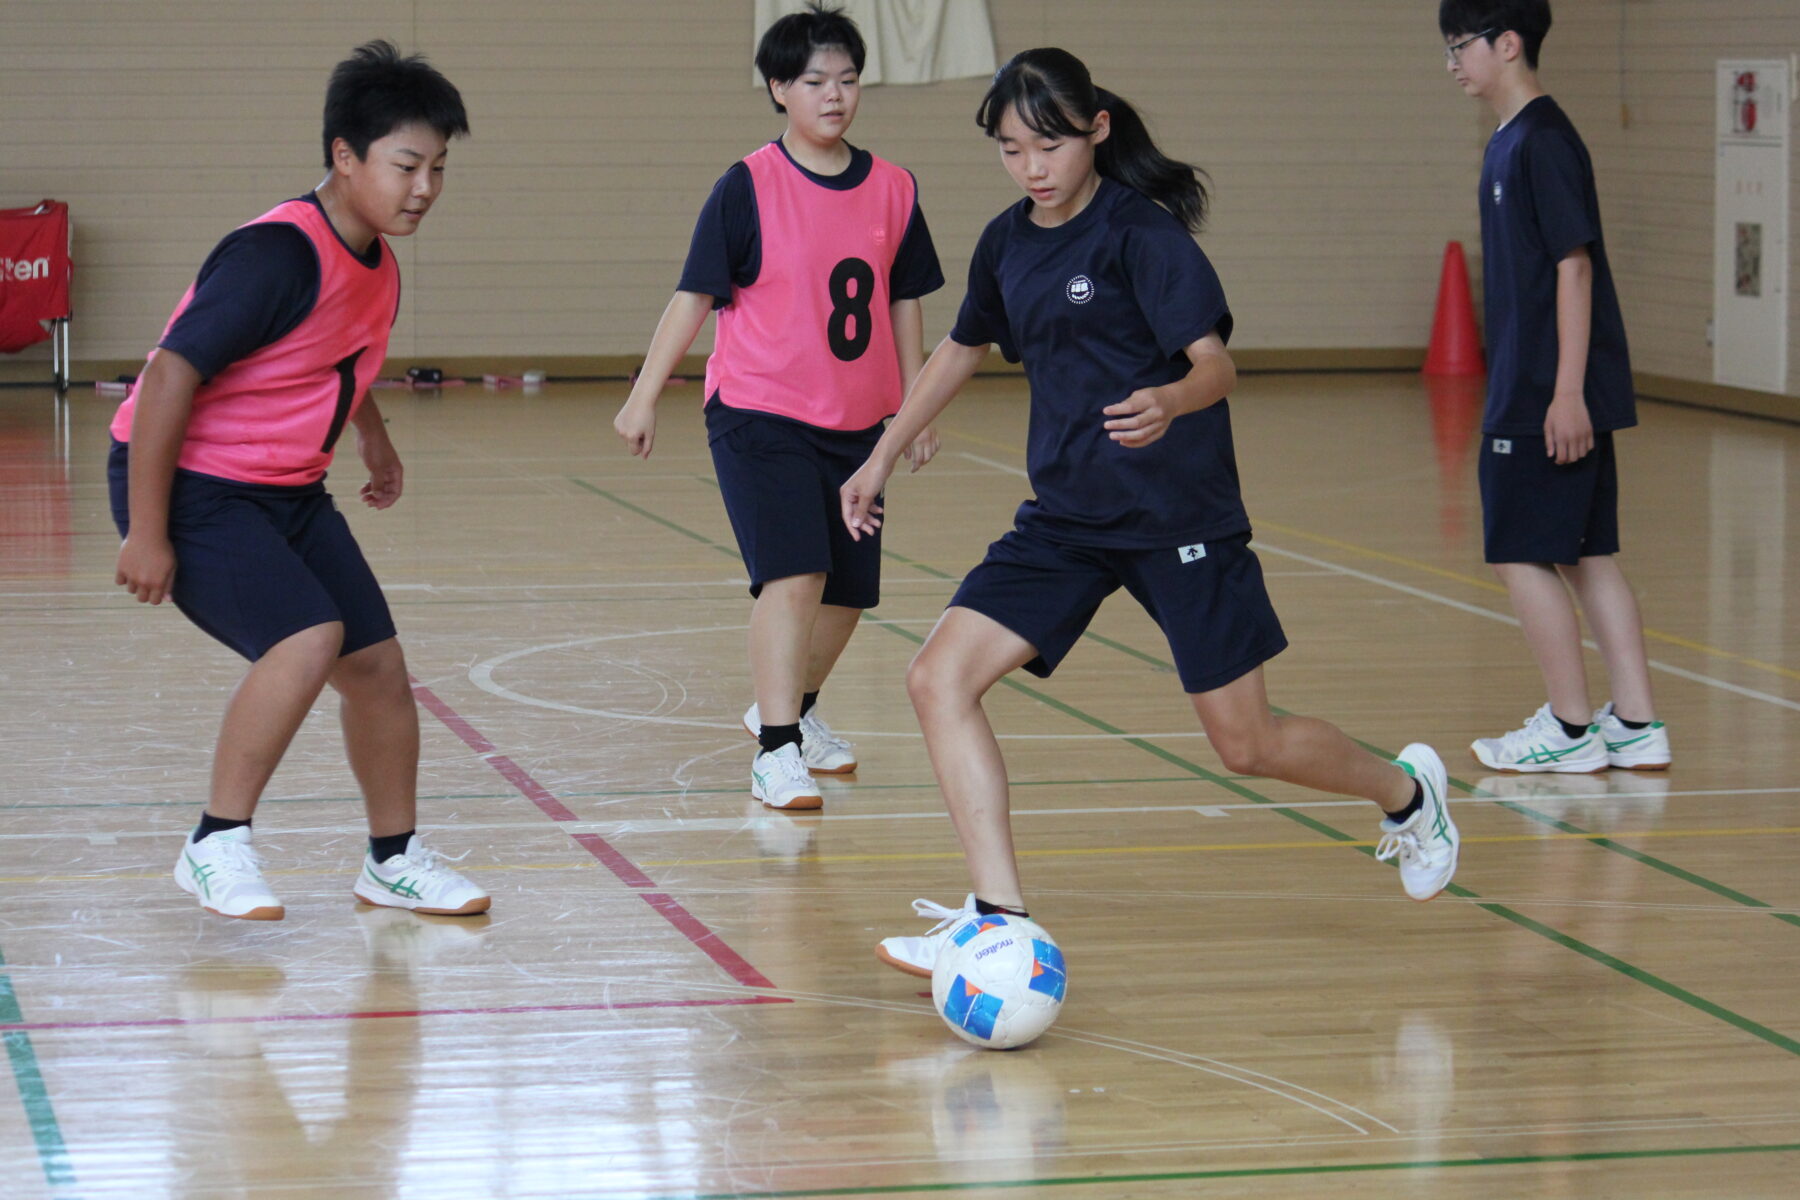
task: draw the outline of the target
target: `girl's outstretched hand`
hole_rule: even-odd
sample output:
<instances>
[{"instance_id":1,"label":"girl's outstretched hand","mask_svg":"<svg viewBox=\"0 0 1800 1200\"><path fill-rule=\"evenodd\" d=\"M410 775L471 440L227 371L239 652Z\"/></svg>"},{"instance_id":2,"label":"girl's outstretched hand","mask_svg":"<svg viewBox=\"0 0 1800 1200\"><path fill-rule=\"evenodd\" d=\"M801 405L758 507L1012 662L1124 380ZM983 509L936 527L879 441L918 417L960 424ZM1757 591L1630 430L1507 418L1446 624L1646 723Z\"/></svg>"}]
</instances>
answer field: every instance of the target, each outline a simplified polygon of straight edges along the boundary
<instances>
[{"instance_id":1,"label":"girl's outstretched hand","mask_svg":"<svg viewBox=\"0 0 1800 1200\"><path fill-rule=\"evenodd\" d=\"M859 540L863 534L873 535L881 525L880 515L883 511L879 501L889 473L871 457L840 489L841 508L843 519L853 540Z\"/></svg>"}]
</instances>

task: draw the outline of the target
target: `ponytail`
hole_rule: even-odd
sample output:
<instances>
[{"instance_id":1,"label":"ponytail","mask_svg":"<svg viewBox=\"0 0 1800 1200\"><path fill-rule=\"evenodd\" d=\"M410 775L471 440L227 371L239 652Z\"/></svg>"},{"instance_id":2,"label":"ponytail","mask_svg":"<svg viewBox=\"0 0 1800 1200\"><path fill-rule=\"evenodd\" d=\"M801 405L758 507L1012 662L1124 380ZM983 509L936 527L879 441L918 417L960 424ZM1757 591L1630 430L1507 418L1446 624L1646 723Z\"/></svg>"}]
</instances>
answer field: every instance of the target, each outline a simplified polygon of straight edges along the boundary
<instances>
[{"instance_id":1,"label":"ponytail","mask_svg":"<svg viewBox=\"0 0 1800 1200\"><path fill-rule=\"evenodd\" d=\"M1102 175L1140 192L1167 209L1192 232L1200 232L1209 210L1203 171L1193 165L1170 158L1157 149L1142 118L1126 100L1105 89L1096 89L1099 107L1110 114L1110 133L1096 148L1096 170Z\"/></svg>"},{"instance_id":2,"label":"ponytail","mask_svg":"<svg viewBox=\"0 0 1800 1200\"><path fill-rule=\"evenodd\" d=\"M1095 169L1100 175L1138 191L1171 212L1189 231L1198 233L1207 218L1208 202L1205 173L1194 165L1169 158L1156 147L1140 114L1122 97L1094 86L1085 64L1071 54L1055 47L1021 51L1001 68L979 106L975 121L993 138L1007 110L1015 109L1026 126L1041 135L1061 138L1092 137L1094 117L1103 110L1110 114L1110 135L1095 147Z\"/></svg>"}]
</instances>

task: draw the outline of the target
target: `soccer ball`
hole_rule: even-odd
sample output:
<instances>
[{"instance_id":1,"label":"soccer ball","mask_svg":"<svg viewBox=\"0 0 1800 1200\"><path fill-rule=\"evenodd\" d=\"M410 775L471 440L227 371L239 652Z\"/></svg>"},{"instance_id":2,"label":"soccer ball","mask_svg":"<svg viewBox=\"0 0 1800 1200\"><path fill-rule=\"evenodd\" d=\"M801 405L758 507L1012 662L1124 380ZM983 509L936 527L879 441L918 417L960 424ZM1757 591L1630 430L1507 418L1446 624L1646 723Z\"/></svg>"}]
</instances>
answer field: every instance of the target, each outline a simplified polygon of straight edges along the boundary
<instances>
[{"instance_id":1,"label":"soccer ball","mask_svg":"<svg viewBox=\"0 0 1800 1200\"><path fill-rule=\"evenodd\" d=\"M1026 1045L1045 1032L1056 1019L1066 992L1066 973L1063 955L1055 940L1035 922L1007 914L974 916L954 931L939 954L932 975L933 1007L959 1037L983 1048L1008 1049Z\"/></svg>"}]
</instances>

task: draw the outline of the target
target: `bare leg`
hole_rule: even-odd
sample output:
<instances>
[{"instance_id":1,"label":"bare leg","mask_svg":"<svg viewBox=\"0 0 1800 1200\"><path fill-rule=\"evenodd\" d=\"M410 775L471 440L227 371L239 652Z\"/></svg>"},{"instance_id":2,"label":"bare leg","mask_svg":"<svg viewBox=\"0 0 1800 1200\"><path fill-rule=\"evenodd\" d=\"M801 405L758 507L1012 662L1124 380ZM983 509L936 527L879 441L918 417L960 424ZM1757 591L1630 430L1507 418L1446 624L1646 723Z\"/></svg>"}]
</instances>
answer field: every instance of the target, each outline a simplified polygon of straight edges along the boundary
<instances>
[{"instance_id":1,"label":"bare leg","mask_svg":"<svg viewBox=\"0 0 1800 1200\"><path fill-rule=\"evenodd\" d=\"M233 820L250 820L267 783L321 691L335 663L344 632L341 622L330 622L304 629L280 641L252 665L229 700L215 751L207 811L215 817Z\"/></svg>"},{"instance_id":2,"label":"bare leg","mask_svg":"<svg viewBox=\"0 0 1800 1200\"><path fill-rule=\"evenodd\" d=\"M1576 566L1560 568L1563 576L1573 589L1588 620L1607 667L1616 713L1629 720L1647 722L1656 719L1639 608L1633 591L1613 555L1583 557Z\"/></svg>"},{"instance_id":3,"label":"bare leg","mask_svg":"<svg viewBox=\"0 0 1800 1200\"><path fill-rule=\"evenodd\" d=\"M997 906L1024 907L1010 828L1008 783L1002 754L980 700L999 679L1037 656L1032 645L991 619L965 607L948 608L909 667L907 685L946 804L962 846L976 896Z\"/></svg>"},{"instance_id":4,"label":"bare leg","mask_svg":"<svg viewBox=\"0 0 1800 1200\"><path fill-rule=\"evenodd\" d=\"M1557 570L1548 564L1525 563L1494 564L1496 574L1507 587L1512 604L1545 683L1552 712L1561 720L1587 725L1593 711L1588 692L1579 623L1574 603Z\"/></svg>"},{"instance_id":5,"label":"bare leg","mask_svg":"<svg viewBox=\"0 0 1800 1200\"><path fill-rule=\"evenodd\" d=\"M854 632L861 617L862 610L833 605L820 605L814 622L805 677L804 692L817 692L821 689Z\"/></svg>"},{"instance_id":6,"label":"bare leg","mask_svg":"<svg viewBox=\"0 0 1800 1200\"><path fill-rule=\"evenodd\" d=\"M1269 707L1261 667L1226 685L1204 693L1189 696L1208 737L1228 769L1235 773L1269 777L1326 792L1361 796L1377 803L1386 813L1398 812L1411 803L1414 792L1413 778L1400 768L1360 748L1332 724L1310 717L1273 715Z\"/></svg>"},{"instance_id":7,"label":"bare leg","mask_svg":"<svg viewBox=\"0 0 1800 1200\"><path fill-rule=\"evenodd\" d=\"M826 575L819 573L786 577L766 582L752 609L749 637L749 656L754 688L762 723L771 726L797 723L813 637Z\"/></svg>"},{"instance_id":8,"label":"bare leg","mask_svg":"<svg viewBox=\"0 0 1800 1200\"><path fill-rule=\"evenodd\" d=\"M419 723L403 653L397 639L391 638L338 659L329 681L340 695L340 717L349 764L362 789L371 834L378 837L404 833L416 828L416 793L420 738Z\"/></svg>"}]
</instances>

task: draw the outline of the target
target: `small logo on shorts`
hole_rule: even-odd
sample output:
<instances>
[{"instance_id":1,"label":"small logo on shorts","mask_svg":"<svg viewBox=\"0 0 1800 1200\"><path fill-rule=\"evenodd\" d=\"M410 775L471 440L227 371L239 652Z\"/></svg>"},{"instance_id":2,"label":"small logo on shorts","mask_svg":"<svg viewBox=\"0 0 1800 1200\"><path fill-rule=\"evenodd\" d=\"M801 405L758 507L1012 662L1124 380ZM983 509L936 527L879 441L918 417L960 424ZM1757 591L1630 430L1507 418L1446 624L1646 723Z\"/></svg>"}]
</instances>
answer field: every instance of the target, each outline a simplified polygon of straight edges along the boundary
<instances>
[{"instance_id":1,"label":"small logo on shorts","mask_svg":"<svg viewBox=\"0 0 1800 1200\"><path fill-rule=\"evenodd\" d=\"M1077 275L1067 282L1066 289L1066 297L1075 304L1085 304L1094 297L1094 285L1089 277L1082 275Z\"/></svg>"},{"instance_id":2,"label":"small logo on shorts","mask_svg":"<svg viewBox=\"0 0 1800 1200\"><path fill-rule=\"evenodd\" d=\"M1512 452L1512 441L1509 439L1503 439L1495 438L1492 444L1493 453L1497 454L1510 455Z\"/></svg>"},{"instance_id":3,"label":"small logo on shorts","mask_svg":"<svg viewBox=\"0 0 1800 1200\"><path fill-rule=\"evenodd\" d=\"M1503 197L1503 190L1501 181L1496 180L1493 185L1492 190L1492 196L1494 204L1498 205L1502 203Z\"/></svg>"},{"instance_id":4,"label":"small logo on shorts","mask_svg":"<svg viewBox=\"0 0 1800 1200\"><path fill-rule=\"evenodd\" d=\"M1204 544L1194 544L1180 547L1178 551L1181 562L1186 563L1198 561L1206 557L1206 548Z\"/></svg>"}]
</instances>

